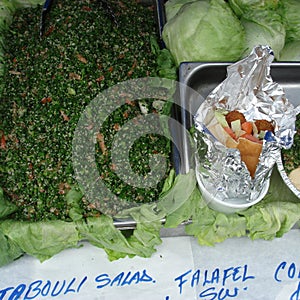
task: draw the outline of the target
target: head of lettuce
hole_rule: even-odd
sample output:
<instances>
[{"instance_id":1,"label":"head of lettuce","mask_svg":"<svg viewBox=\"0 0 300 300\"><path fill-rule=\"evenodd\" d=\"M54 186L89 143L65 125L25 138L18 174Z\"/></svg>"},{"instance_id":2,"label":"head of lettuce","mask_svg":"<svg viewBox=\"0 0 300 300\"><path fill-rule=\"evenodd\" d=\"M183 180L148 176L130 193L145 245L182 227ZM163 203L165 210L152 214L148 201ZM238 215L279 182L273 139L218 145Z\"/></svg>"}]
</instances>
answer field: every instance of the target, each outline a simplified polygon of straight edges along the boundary
<instances>
[{"instance_id":1,"label":"head of lettuce","mask_svg":"<svg viewBox=\"0 0 300 300\"><path fill-rule=\"evenodd\" d=\"M245 50L245 32L243 27L240 22L227 3L223 0L199 1L189 2L182 5L175 15L167 22L163 29L162 36L167 48L168 48L174 57L177 65L184 61L235 61L239 59Z\"/></svg>"}]
</instances>

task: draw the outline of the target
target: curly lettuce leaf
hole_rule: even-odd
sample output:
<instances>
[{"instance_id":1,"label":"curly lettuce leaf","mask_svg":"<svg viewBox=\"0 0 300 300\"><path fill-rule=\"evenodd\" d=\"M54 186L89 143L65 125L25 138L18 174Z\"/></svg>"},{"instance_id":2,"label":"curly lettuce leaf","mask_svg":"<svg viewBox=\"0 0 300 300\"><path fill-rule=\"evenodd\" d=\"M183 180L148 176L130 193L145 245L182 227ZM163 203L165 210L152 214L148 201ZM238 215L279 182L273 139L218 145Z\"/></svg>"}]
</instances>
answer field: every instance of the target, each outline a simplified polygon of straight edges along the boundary
<instances>
[{"instance_id":1,"label":"curly lettuce leaf","mask_svg":"<svg viewBox=\"0 0 300 300\"><path fill-rule=\"evenodd\" d=\"M23 250L19 247L17 243L10 239L6 236L0 231L0 267L10 263L20 257L24 254Z\"/></svg>"},{"instance_id":2,"label":"curly lettuce leaf","mask_svg":"<svg viewBox=\"0 0 300 300\"><path fill-rule=\"evenodd\" d=\"M0 223L0 231L8 240L13 242L13 244L18 246L23 252L35 257L42 261L46 260L65 249L77 246L79 239L79 235L73 222L69 222L59 221L59 220L43 222L26 222L10 220L5 220Z\"/></svg>"},{"instance_id":3,"label":"curly lettuce leaf","mask_svg":"<svg viewBox=\"0 0 300 300\"><path fill-rule=\"evenodd\" d=\"M192 217L192 222L186 226L186 234L192 235L196 237L200 245L212 246L225 240L229 238L245 236L246 234L246 219L242 217L237 214L226 215L210 209L203 201Z\"/></svg>"},{"instance_id":4,"label":"curly lettuce leaf","mask_svg":"<svg viewBox=\"0 0 300 300\"><path fill-rule=\"evenodd\" d=\"M162 211L167 215L169 215L175 211L183 205L189 198L193 192L196 184L195 174L194 170L190 170L190 172L186 174L180 174L176 176L173 185L171 189L164 193L161 193L159 201L157 204L158 209Z\"/></svg>"},{"instance_id":5,"label":"curly lettuce leaf","mask_svg":"<svg viewBox=\"0 0 300 300\"><path fill-rule=\"evenodd\" d=\"M103 215L99 217L79 218L76 212L73 222L51 221L34 223L30 222L20 222L12 220L3 220L0 224L0 266L10 262L26 253L35 257L42 261L47 259L67 248L76 247L81 240L85 240L97 247L104 249L110 260L133 256L150 257L156 250L156 246L161 245L160 231L163 226L173 228L185 221L189 221L185 228L187 234L195 237L201 245L212 246L229 238L247 236L253 239L262 239L269 240L280 237L294 227L300 219L300 205L299 200L284 184L280 178L278 172L274 172L271 179L271 184L268 194L263 201L247 210L237 213L227 215L210 209L202 198L201 194L196 184L195 173L193 169L187 174L176 175L173 170L166 181L159 203L146 204L126 210L118 217L136 221L136 229L128 231L122 231L115 227L114 221L111 217ZM73 191L68 197L68 205L75 204L75 210L81 193Z\"/></svg>"},{"instance_id":6,"label":"curly lettuce leaf","mask_svg":"<svg viewBox=\"0 0 300 300\"><path fill-rule=\"evenodd\" d=\"M80 190L75 188L76 187L72 187L70 191L66 194L65 199L69 208L68 210L69 212L69 217L75 222L83 219L83 210L81 206L80 207L80 202L83 196L83 194Z\"/></svg>"},{"instance_id":7,"label":"curly lettuce leaf","mask_svg":"<svg viewBox=\"0 0 300 300\"><path fill-rule=\"evenodd\" d=\"M196 182L193 171L188 173L188 174L184 176L185 179L190 181L187 186L185 181L186 180L178 179L178 187L183 192L185 192L184 195L181 195L181 205L177 205L177 209L173 210L170 206L170 212L166 216L165 227L170 228L174 228L185 222L188 222L193 214L194 214L198 207L200 207L201 195L199 190L196 185ZM171 205L172 198L169 198L169 205ZM188 189L186 191L186 186Z\"/></svg>"},{"instance_id":8,"label":"curly lettuce leaf","mask_svg":"<svg viewBox=\"0 0 300 300\"><path fill-rule=\"evenodd\" d=\"M248 236L252 239L264 239L269 240L280 237L293 228L297 226L297 224L300 220L300 203L298 198L288 188L282 180L276 168L274 170L271 179L271 184L267 196L258 204L241 213L240 214L246 217L247 221Z\"/></svg>"},{"instance_id":9,"label":"curly lettuce leaf","mask_svg":"<svg viewBox=\"0 0 300 300\"><path fill-rule=\"evenodd\" d=\"M155 251L155 246L161 244L161 240L159 236L161 225L160 219L149 223L149 220L137 223L136 229L127 237L119 230L114 226L113 219L108 216L103 215L98 218L89 218L84 222L76 224L82 238L88 241L96 247L103 248L108 255L108 259L113 260L128 256L132 257L137 255L143 257L150 257Z\"/></svg>"},{"instance_id":10,"label":"curly lettuce leaf","mask_svg":"<svg viewBox=\"0 0 300 300\"><path fill-rule=\"evenodd\" d=\"M2 219L10 215L17 210L17 209L16 205L12 203L5 198L4 193L2 188L0 188L0 219Z\"/></svg>"},{"instance_id":11,"label":"curly lettuce leaf","mask_svg":"<svg viewBox=\"0 0 300 300\"><path fill-rule=\"evenodd\" d=\"M252 239L260 239L271 240L277 237L281 237L293 227L300 219L300 204L286 202L270 203L272 202L261 205L253 206L253 207L243 213L242 213L246 218L247 222L248 236Z\"/></svg>"},{"instance_id":12,"label":"curly lettuce leaf","mask_svg":"<svg viewBox=\"0 0 300 300\"><path fill-rule=\"evenodd\" d=\"M157 75L161 78L167 78L173 80L177 80L177 67L173 57L169 50L163 47L162 50L158 43L156 37L152 36L150 37L151 49L152 53L156 54L157 60L156 58L157 66L156 71Z\"/></svg>"}]
</instances>

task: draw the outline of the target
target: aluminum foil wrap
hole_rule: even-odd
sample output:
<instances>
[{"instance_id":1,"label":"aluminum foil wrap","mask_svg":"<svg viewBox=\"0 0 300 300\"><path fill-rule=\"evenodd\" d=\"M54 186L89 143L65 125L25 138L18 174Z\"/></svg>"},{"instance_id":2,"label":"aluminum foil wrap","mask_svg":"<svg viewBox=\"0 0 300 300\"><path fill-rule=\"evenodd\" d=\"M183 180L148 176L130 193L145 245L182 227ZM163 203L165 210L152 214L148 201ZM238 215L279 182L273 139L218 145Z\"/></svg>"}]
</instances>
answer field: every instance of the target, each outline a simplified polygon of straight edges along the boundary
<instances>
[{"instance_id":1,"label":"aluminum foil wrap","mask_svg":"<svg viewBox=\"0 0 300 300\"><path fill-rule=\"evenodd\" d=\"M280 148L288 148L292 146L295 129L296 114L293 105L287 100L283 88L271 79L270 70L274 56L271 48L267 46L258 46L253 49L249 56L227 67L227 78L212 91L198 109L194 118L197 131L196 138L198 149L196 157L196 171L198 180L200 179L207 190L218 199L234 203L234 200L251 202L258 198L264 186L269 183L271 172L280 152ZM215 108L224 109L228 111L237 110L243 113L248 121L263 119L275 122L274 134L268 131L263 142L263 146L254 178L250 176L246 166L241 160L239 150L226 147L211 134L206 126L213 117Z\"/></svg>"}]
</instances>

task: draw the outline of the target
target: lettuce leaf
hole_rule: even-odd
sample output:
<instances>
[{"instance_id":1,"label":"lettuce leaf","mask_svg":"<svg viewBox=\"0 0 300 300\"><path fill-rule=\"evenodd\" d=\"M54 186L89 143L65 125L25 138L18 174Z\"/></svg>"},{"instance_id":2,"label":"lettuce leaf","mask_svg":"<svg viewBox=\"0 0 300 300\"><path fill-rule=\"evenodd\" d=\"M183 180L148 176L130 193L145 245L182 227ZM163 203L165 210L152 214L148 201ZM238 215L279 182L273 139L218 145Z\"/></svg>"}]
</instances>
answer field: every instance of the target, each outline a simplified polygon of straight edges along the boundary
<instances>
[{"instance_id":1,"label":"lettuce leaf","mask_svg":"<svg viewBox=\"0 0 300 300\"><path fill-rule=\"evenodd\" d=\"M174 177L173 186L166 192L161 194L161 199L158 204L158 208L165 212L166 218L165 223L165 227L170 228L174 228L184 222L189 221L190 218L199 205L199 201L201 198L200 192L198 188L196 188L196 183L195 174L192 169L188 174L180 175Z\"/></svg>"},{"instance_id":2,"label":"lettuce leaf","mask_svg":"<svg viewBox=\"0 0 300 300\"><path fill-rule=\"evenodd\" d=\"M67 248L76 247L79 240L79 235L73 222L56 221L38 222L25 222L10 220L5 220L0 223L0 233L9 241L9 245L17 246L16 249L21 249L23 252L35 257L42 261L50 258L56 254ZM3 256L2 252L0 256Z\"/></svg>"},{"instance_id":3,"label":"lettuce leaf","mask_svg":"<svg viewBox=\"0 0 300 300\"><path fill-rule=\"evenodd\" d=\"M279 61L300 61L300 40L295 40L285 44L285 45L280 53Z\"/></svg>"},{"instance_id":4,"label":"lettuce leaf","mask_svg":"<svg viewBox=\"0 0 300 300\"><path fill-rule=\"evenodd\" d=\"M242 214L246 217L247 222L248 236L252 239L260 239L271 240L277 237L282 237L284 233L288 232L300 219L300 205L295 203L281 202L275 203L265 203L264 205L260 205L254 206Z\"/></svg>"},{"instance_id":5,"label":"lettuce leaf","mask_svg":"<svg viewBox=\"0 0 300 300\"><path fill-rule=\"evenodd\" d=\"M300 14L299 16L300 2L297 0L284 0L283 2L282 0L283 10L283 18L286 29L286 38L287 42L295 41L299 41L300 39Z\"/></svg>"},{"instance_id":6,"label":"lettuce leaf","mask_svg":"<svg viewBox=\"0 0 300 300\"><path fill-rule=\"evenodd\" d=\"M246 13L256 10L264 10L272 12L274 10L275 10L280 7L281 2L279 1L281 0L267 0L263 1L259 0L228 0L229 4L232 9L238 17L240 17Z\"/></svg>"},{"instance_id":7,"label":"lettuce leaf","mask_svg":"<svg viewBox=\"0 0 300 300\"><path fill-rule=\"evenodd\" d=\"M283 235L297 225L300 220L300 203L298 198L288 188L282 180L276 168L274 170L271 179L271 184L267 196L261 202L240 214L246 217L247 223L248 236L252 239L263 239L270 240Z\"/></svg>"},{"instance_id":8,"label":"lettuce leaf","mask_svg":"<svg viewBox=\"0 0 300 300\"><path fill-rule=\"evenodd\" d=\"M225 240L229 238L245 236L246 234L246 219L242 217L237 214L233 214L227 215L220 213L209 208L202 199L199 206L193 215L192 214L191 223L186 226L186 234L192 235L196 237L200 245L212 246Z\"/></svg>"},{"instance_id":9,"label":"lettuce leaf","mask_svg":"<svg viewBox=\"0 0 300 300\"><path fill-rule=\"evenodd\" d=\"M83 219L83 210L80 205L80 202L83 196L83 193L78 189L75 188L77 187L72 187L70 191L66 194L65 199L69 208L68 213L70 218L75 222Z\"/></svg>"},{"instance_id":10,"label":"lettuce leaf","mask_svg":"<svg viewBox=\"0 0 300 300\"><path fill-rule=\"evenodd\" d=\"M23 250L19 247L17 243L7 237L0 231L0 267L9 263L20 257L24 254Z\"/></svg>"},{"instance_id":11,"label":"lettuce leaf","mask_svg":"<svg viewBox=\"0 0 300 300\"><path fill-rule=\"evenodd\" d=\"M209 1L196 1L187 3L180 7L179 11L165 25L163 29L162 36L166 46L174 57L178 67L181 62L188 61L234 61L240 58L245 49L244 41L245 37L244 29L240 22L227 3L222 0L213 0Z\"/></svg>"},{"instance_id":12,"label":"lettuce leaf","mask_svg":"<svg viewBox=\"0 0 300 300\"><path fill-rule=\"evenodd\" d=\"M241 18L241 23L245 29L245 42L246 50L244 54L245 56L248 55L253 48L258 45L269 45L274 52L275 58L279 59L281 50L282 50L285 44L286 31L279 11L270 11L261 9L259 10L254 10L245 14Z\"/></svg>"},{"instance_id":13,"label":"lettuce leaf","mask_svg":"<svg viewBox=\"0 0 300 300\"><path fill-rule=\"evenodd\" d=\"M162 225L155 215L155 221L151 222L147 217L147 221L137 223L136 229L127 237L119 230L114 226L113 219L108 216L103 215L98 218L89 218L84 222L77 223L77 227L80 233L82 239L89 241L93 245L104 249L108 255L108 259L113 260L127 256L132 257L137 255L143 257L150 257L155 251L155 246L161 244L161 240L159 236L160 229ZM142 219L141 215L138 219Z\"/></svg>"},{"instance_id":14,"label":"lettuce leaf","mask_svg":"<svg viewBox=\"0 0 300 300\"><path fill-rule=\"evenodd\" d=\"M160 196L159 203L158 201L157 208L162 211L167 215L171 214L182 206L189 198L193 192L195 187L196 180L195 178L195 174L194 170L190 170L190 172L186 174L178 174L175 178L172 188L166 192L162 192Z\"/></svg>"},{"instance_id":15,"label":"lettuce leaf","mask_svg":"<svg viewBox=\"0 0 300 300\"><path fill-rule=\"evenodd\" d=\"M45 0L9 0L13 5L16 9L22 8L31 7L39 5L43 5L45 2Z\"/></svg>"},{"instance_id":16,"label":"lettuce leaf","mask_svg":"<svg viewBox=\"0 0 300 300\"><path fill-rule=\"evenodd\" d=\"M156 37L152 36L150 37L151 49L152 53L156 54L157 60L157 67L156 72L159 78L167 78L173 80L177 80L177 67L173 57L169 50L163 47L162 50L158 43ZM173 103L173 100L169 102Z\"/></svg>"},{"instance_id":17,"label":"lettuce leaf","mask_svg":"<svg viewBox=\"0 0 300 300\"><path fill-rule=\"evenodd\" d=\"M16 205L15 205L7 200L4 195L3 189L1 187L0 189L0 219L4 218L9 215L16 211L17 208Z\"/></svg>"}]
</instances>

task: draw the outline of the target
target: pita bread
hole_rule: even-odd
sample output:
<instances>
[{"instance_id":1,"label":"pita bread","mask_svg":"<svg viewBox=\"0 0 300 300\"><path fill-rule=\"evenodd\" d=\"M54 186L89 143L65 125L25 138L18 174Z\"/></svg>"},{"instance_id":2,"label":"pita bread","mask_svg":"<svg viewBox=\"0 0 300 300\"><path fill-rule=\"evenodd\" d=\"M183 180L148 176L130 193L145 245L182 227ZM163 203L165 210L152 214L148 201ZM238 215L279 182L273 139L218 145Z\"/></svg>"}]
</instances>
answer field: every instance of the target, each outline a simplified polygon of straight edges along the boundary
<instances>
[{"instance_id":1,"label":"pita bread","mask_svg":"<svg viewBox=\"0 0 300 300\"><path fill-rule=\"evenodd\" d=\"M224 145L229 148L237 148L238 142L233 139L224 129L220 123L217 123L213 125L208 127L209 131L214 135L214 137Z\"/></svg>"},{"instance_id":2,"label":"pita bread","mask_svg":"<svg viewBox=\"0 0 300 300\"><path fill-rule=\"evenodd\" d=\"M256 143L244 138L240 137L238 141L238 145L237 148L239 149L241 156L241 160L246 164L247 168L249 171L252 178L255 176L255 172L258 164L259 162L259 158L262 151L262 144Z\"/></svg>"},{"instance_id":3,"label":"pita bread","mask_svg":"<svg viewBox=\"0 0 300 300\"><path fill-rule=\"evenodd\" d=\"M230 136L224 129L221 124L217 122L218 123L208 127L210 131L215 137L217 139L224 145L229 148L236 148L240 150L241 159L246 165L249 172L252 178L254 178L256 169L259 162L259 157L261 153L262 149L262 144L251 141L245 138L240 137L237 141Z\"/></svg>"}]
</instances>

